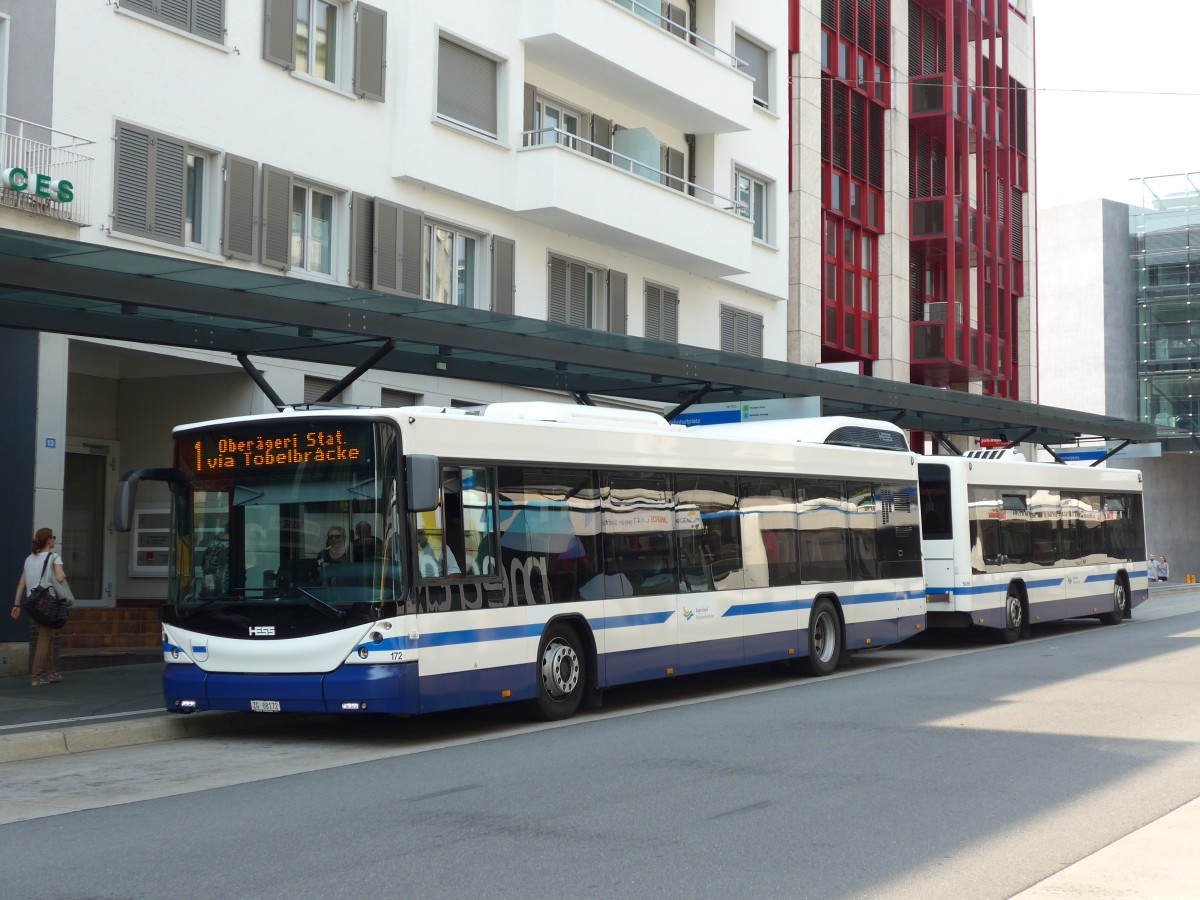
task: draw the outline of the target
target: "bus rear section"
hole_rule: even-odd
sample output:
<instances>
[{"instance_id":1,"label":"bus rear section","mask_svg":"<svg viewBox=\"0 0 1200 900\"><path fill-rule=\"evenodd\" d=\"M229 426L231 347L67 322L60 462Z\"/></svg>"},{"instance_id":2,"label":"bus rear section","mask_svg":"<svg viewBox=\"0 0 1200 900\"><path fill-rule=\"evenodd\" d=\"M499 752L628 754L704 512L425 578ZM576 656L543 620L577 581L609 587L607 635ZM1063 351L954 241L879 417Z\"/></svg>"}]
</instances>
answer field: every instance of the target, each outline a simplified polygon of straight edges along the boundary
<instances>
[{"instance_id":1,"label":"bus rear section","mask_svg":"<svg viewBox=\"0 0 1200 900\"><path fill-rule=\"evenodd\" d=\"M978 627L989 628L1008 642L1027 634L1030 624L1092 616L1107 624L1118 624L1148 597L1140 472L1025 462L1015 452L1001 459L957 458L920 463L919 472L929 627Z\"/></svg>"}]
</instances>

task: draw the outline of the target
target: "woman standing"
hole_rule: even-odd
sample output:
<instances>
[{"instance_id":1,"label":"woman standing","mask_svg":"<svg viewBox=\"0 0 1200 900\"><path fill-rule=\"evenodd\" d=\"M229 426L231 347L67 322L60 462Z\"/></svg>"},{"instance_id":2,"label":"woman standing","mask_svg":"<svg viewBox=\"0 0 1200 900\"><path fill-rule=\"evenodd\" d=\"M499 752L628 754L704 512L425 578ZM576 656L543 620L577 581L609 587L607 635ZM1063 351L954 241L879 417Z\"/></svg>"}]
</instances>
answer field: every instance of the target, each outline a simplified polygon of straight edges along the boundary
<instances>
[{"instance_id":1,"label":"woman standing","mask_svg":"<svg viewBox=\"0 0 1200 900\"><path fill-rule=\"evenodd\" d=\"M17 586L16 595L11 615L14 620L19 618L22 604L33 588L43 584L53 586L65 583L66 577L60 556L54 552L57 538L50 528L40 528L32 540L32 552L27 558ZM32 671L32 686L40 686L62 680L54 665L53 654L54 628L34 623L37 629L37 642Z\"/></svg>"}]
</instances>

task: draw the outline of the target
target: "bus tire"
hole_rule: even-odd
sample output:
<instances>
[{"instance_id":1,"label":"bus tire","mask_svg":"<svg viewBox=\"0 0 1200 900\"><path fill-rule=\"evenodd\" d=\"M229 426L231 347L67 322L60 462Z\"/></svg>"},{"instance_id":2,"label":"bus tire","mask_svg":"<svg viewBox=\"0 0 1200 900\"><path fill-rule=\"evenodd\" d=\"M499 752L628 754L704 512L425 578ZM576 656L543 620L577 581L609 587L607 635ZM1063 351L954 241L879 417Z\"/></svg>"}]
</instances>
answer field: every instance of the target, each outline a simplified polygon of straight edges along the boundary
<instances>
[{"instance_id":1,"label":"bus tire","mask_svg":"<svg viewBox=\"0 0 1200 900\"><path fill-rule=\"evenodd\" d=\"M568 718L576 712L584 695L587 682L586 659L582 643L574 628L566 624L552 623L544 632L535 665L536 691L535 710L539 718L550 721Z\"/></svg>"},{"instance_id":2,"label":"bus tire","mask_svg":"<svg viewBox=\"0 0 1200 900\"><path fill-rule=\"evenodd\" d=\"M811 610L808 631L808 656L798 661L800 669L808 675L820 677L828 675L835 671L842 655L843 644L840 620L833 602L826 598L819 598L814 603Z\"/></svg>"},{"instance_id":3,"label":"bus tire","mask_svg":"<svg viewBox=\"0 0 1200 900\"><path fill-rule=\"evenodd\" d=\"M1014 643L1027 631L1026 610L1021 592L1016 585L1010 585L1006 593L1004 619L1004 626L998 630L998 637L1001 643Z\"/></svg>"},{"instance_id":4,"label":"bus tire","mask_svg":"<svg viewBox=\"0 0 1200 900\"><path fill-rule=\"evenodd\" d=\"M1113 607L1112 611L1099 616L1100 622L1106 626L1119 624L1126 616L1128 612L1128 591L1122 575L1118 575L1114 580L1113 597Z\"/></svg>"}]
</instances>

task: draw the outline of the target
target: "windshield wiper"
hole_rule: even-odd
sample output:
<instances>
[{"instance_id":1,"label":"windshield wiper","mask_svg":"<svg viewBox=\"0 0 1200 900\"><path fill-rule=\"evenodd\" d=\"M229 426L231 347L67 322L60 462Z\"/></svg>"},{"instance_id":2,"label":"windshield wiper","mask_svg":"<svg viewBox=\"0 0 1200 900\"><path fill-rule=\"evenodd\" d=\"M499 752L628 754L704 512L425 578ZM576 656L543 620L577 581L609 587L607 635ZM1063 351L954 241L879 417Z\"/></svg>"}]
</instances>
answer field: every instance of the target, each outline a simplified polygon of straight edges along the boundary
<instances>
[{"instance_id":1,"label":"windshield wiper","mask_svg":"<svg viewBox=\"0 0 1200 900\"><path fill-rule=\"evenodd\" d=\"M299 586L294 586L295 590L313 602L317 608L326 613L339 622L343 621L346 617L346 611L335 607L313 594L304 588Z\"/></svg>"}]
</instances>

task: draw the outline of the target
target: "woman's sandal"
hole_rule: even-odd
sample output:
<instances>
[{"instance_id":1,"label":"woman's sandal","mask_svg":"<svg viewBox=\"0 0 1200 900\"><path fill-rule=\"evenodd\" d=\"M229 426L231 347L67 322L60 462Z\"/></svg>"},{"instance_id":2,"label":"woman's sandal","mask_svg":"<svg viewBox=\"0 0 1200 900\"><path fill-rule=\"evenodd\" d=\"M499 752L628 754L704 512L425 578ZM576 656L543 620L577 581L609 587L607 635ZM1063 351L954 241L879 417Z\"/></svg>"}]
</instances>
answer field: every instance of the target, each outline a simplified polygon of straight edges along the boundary
<instances>
[{"instance_id":1,"label":"woman's sandal","mask_svg":"<svg viewBox=\"0 0 1200 900\"><path fill-rule=\"evenodd\" d=\"M39 686L43 686L49 684L49 679L45 676L37 676L32 679L31 686L35 687Z\"/></svg>"}]
</instances>

